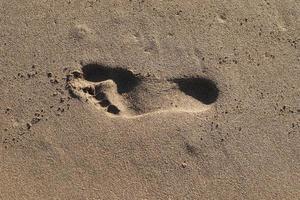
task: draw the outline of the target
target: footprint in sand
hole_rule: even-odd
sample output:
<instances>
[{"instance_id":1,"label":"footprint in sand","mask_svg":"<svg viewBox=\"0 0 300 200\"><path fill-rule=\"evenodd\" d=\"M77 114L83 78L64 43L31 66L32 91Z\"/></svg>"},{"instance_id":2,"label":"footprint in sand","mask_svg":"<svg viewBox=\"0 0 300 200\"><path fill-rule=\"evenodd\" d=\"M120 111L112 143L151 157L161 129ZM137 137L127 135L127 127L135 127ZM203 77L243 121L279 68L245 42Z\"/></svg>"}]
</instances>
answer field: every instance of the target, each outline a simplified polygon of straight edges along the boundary
<instances>
[{"instance_id":1,"label":"footprint in sand","mask_svg":"<svg viewBox=\"0 0 300 200\"><path fill-rule=\"evenodd\" d=\"M213 103L217 100L219 94L219 90L214 82L206 78L201 77L179 78L167 80L149 76L142 76L126 69L117 67L112 67L96 64L89 64L82 67L82 72L76 71L72 73L67 80L67 85L72 95L80 99L92 103L95 107L106 112L113 116L133 117L155 112L201 112L210 108Z\"/></svg>"}]
</instances>

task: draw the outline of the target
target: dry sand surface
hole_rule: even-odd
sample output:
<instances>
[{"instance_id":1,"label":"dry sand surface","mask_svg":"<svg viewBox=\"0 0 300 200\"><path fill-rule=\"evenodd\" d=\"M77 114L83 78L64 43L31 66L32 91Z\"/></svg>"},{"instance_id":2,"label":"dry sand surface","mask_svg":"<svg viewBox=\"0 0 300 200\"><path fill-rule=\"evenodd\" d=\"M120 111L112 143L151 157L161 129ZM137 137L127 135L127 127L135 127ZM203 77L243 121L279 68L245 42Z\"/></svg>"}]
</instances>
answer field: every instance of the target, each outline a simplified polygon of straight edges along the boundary
<instances>
[{"instance_id":1,"label":"dry sand surface","mask_svg":"<svg viewBox=\"0 0 300 200\"><path fill-rule=\"evenodd\" d=\"M35 200L158 199L300 199L300 51L300 0L81 0L0 0L0 200Z\"/></svg>"}]
</instances>

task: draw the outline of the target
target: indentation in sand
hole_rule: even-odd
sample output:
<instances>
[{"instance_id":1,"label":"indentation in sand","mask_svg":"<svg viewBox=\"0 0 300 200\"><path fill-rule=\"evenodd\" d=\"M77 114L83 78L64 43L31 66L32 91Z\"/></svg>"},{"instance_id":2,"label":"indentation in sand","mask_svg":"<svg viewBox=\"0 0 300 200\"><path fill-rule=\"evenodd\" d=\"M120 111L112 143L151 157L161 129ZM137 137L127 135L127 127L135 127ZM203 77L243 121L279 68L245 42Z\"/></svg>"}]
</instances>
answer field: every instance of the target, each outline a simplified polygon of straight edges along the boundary
<instances>
[{"instance_id":1,"label":"indentation in sand","mask_svg":"<svg viewBox=\"0 0 300 200\"><path fill-rule=\"evenodd\" d=\"M219 90L212 80L206 78L200 77L178 78L165 80L151 76L144 77L124 68L118 67L114 67L98 64L90 64L82 66L82 72L75 71L67 78L67 85L72 95L86 102L90 102L98 109L104 111L111 116L134 117L151 113L172 112L202 112L210 108L214 102L218 100Z\"/></svg>"}]
</instances>

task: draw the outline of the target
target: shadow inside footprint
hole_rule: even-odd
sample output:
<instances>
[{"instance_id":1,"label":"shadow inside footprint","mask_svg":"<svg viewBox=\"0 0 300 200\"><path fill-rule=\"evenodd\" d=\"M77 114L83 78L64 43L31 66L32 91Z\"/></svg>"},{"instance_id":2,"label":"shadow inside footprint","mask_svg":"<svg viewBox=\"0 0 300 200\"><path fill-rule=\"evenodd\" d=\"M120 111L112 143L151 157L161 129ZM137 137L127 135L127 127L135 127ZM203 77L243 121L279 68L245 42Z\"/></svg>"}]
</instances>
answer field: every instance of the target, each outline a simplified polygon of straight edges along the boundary
<instances>
[{"instance_id":1,"label":"shadow inside footprint","mask_svg":"<svg viewBox=\"0 0 300 200\"><path fill-rule=\"evenodd\" d=\"M111 79L112 80L117 84L117 90L119 94L125 93L130 91L140 83L141 79L135 75L130 71L127 70L123 68L112 68L104 65L96 64L89 64L82 67L83 75L86 80L92 82L99 82Z\"/></svg>"},{"instance_id":2,"label":"shadow inside footprint","mask_svg":"<svg viewBox=\"0 0 300 200\"><path fill-rule=\"evenodd\" d=\"M208 105L214 103L217 99L219 95L219 90L216 85L213 81L206 78L184 78L180 79L174 79L173 81L178 84L180 90L186 94L196 99L204 104Z\"/></svg>"},{"instance_id":3,"label":"shadow inside footprint","mask_svg":"<svg viewBox=\"0 0 300 200\"><path fill-rule=\"evenodd\" d=\"M120 111L118 107L114 105L109 105L107 109L107 113L108 112L112 114L115 114L116 115L120 113Z\"/></svg>"}]
</instances>

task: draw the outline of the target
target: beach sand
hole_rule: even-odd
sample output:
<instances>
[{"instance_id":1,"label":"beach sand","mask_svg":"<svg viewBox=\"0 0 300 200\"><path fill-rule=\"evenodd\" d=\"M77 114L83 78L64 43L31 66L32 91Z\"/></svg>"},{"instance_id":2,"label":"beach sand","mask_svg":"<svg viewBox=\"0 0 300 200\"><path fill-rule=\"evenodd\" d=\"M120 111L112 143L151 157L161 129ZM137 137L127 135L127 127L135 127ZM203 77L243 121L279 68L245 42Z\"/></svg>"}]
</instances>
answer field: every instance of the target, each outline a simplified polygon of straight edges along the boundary
<instances>
[{"instance_id":1,"label":"beach sand","mask_svg":"<svg viewBox=\"0 0 300 200\"><path fill-rule=\"evenodd\" d=\"M0 199L8 200L55 199L89 200L104 199L283 199L298 199L300 195L300 42L300 2L296 0L254 0L250 1L226 0L190 0L186 1L172 0L34 0L28 1L14 0L8 1L0 0Z\"/></svg>"}]
</instances>

